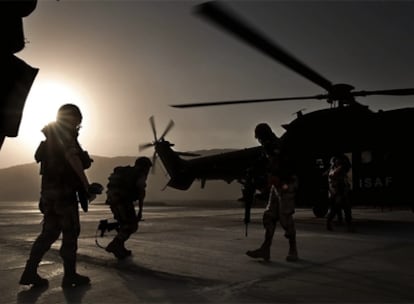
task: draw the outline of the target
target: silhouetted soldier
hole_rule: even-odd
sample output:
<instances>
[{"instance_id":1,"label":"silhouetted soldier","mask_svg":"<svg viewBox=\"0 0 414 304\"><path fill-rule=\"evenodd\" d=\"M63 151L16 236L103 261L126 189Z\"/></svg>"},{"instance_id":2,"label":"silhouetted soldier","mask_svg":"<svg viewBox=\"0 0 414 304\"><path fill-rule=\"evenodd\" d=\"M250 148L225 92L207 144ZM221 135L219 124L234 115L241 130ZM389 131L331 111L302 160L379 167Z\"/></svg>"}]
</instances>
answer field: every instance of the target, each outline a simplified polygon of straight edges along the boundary
<instances>
[{"instance_id":1,"label":"silhouetted soldier","mask_svg":"<svg viewBox=\"0 0 414 304\"><path fill-rule=\"evenodd\" d=\"M40 172L42 176L41 187L41 196L39 206L44 216L42 231L33 244L26 266L20 280L21 285L32 285L37 287L46 286L48 281L38 275L37 268L43 256L62 233L62 239L60 254L63 260L64 272L62 287L70 287L89 284L90 278L80 275L76 272L77 242L80 232L80 226L78 204L78 197L82 196L91 201L95 198L100 189L96 190L96 186L101 186L95 183L90 185L84 171L91 166L92 161L87 152L80 147L77 138L82 119L82 115L78 107L72 104L65 104L59 108L56 121L49 124L42 129L47 140L41 142L35 154L36 161L42 163Z\"/></svg>"},{"instance_id":2,"label":"silhouetted soldier","mask_svg":"<svg viewBox=\"0 0 414 304\"><path fill-rule=\"evenodd\" d=\"M327 230L333 230L332 223L334 217L343 211L344 211L345 222L349 231L353 231L352 222L352 215L350 193L351 189L350 184L348 178L348 173L351 167L350 161L345 154L341 154L331 158L330 163L330 167L328 171L329 194L330 204L330 209L327 218Z\"/></svg>"},{"instance_id":3,"label":"silhouetted soldier","mask_svg":"<svg viewBox=\"0 0 414 304\"><path fill-rule=\"evenodd\" d=\"M296 242L296 233L293 215L295 211L295 198L297 186L297 180L290 167L290 163L281 154L280 140L266 123L259 123L255 129L255 136L263 147L268 161L268 167L270 190L268 205L263 215L263 223L265 230L265 234L264 241L260 248L252 251L247 251L246 254L253 258L262 258L267 261L270 259L270 250L277 222L278 220L285 231L285 236L289 241L289 251L286 257L287 261L296 261L298 257Z\"/></svg>"},{"instance_id":4,"label":"silhouetted soldier","mask_svg":"<svg viewBox=\"0 0 414 304\"><path fill-rule=\"evenodd\" d=\"M106 202L110 207L115 219L119 222L119 226L118 233L106 248L106 251L112 253L119 259L123 259L131 255L131 251L125 248L125 243L133 233L137 231L138 227L138 222L142 219L143 205L146 192L146 182L149 171L152 165L151 159L145 157L140 157L136 159L134 166L116 167L109 178L109 182L107 186L107 198ZM139 209L136 215L134 202L138 200L138 205Z\"/></svg>"}]
</instances>

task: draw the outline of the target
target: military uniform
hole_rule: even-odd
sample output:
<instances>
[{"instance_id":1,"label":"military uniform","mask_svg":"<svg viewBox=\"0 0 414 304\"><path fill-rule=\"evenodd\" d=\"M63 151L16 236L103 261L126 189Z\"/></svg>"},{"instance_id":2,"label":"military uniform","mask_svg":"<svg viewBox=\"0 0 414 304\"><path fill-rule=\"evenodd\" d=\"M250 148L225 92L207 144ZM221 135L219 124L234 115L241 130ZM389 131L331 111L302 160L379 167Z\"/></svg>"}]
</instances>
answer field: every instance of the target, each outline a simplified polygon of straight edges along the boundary
<instances>
[{"instance_id":1,"label":"military uniform","mask_svg":"<svg viewBox=\"0 0 414 304\"><path fill-rule=\"evenodd\" d=\"M118 233L106 248L107 251L113 253L117 258L122 259L132 254L131 251L125 248L125 242L129 239L131 235L137 231L138 227L138 223L142 216L143 203L145 196L146 182L148 170L151 165L147 168L142 168L135 166L116 167L110 176L107 186L107 198L106 202L110 207L115 219L119 222L119 226ZM139 206L138 216L135 212L134 202L138 200Z\"/></svg>"},{"instance_id":2,"label":"military uniform","mask_svg":"<svg viewBox=\"0 0 414 304\"><path fill-rule=\"evenodd\" d=\"M289 261L297 261L296 231L293 216L295 209L295 198L297 187L297 179L293 173L288 160L283 158L281 154L280 141L267 125L263 124L259 124L256 128L256 135L264 149L265 156L268 160L268 167L270 190L268 203L262 219L265 230L265 238L261 247L255 250L245 252L247 255L254 258L262 258L265 260L270 260L270 249L278 220L285 231L285 237L289 239L289 251L286 259ZM258 127L265 127L263 132L257 132Z\"/></svg>"},{"instance_id":3,"label":"military uniform","mask_svg":"<svg viewBox=\"0 0 414 304\"><path fill-rule=\"evenodd\" d=\"M19 284L39 286L47 284L47 280L40 277L37 273L37 267L45 254L62 233L62 241L60 251L64 264L64 277L61 285L65 287L88 284L90 278L76 274L76 264L77 242L80 232L80 226L78 204L78 193L85 191L74 170L67 161L68 155L79 157L82 161L84 169L89 168L92 161L86 151L82 150L77 140L77 130L69 129L59 122L48 124L42 131L46 138L39 146L35 154L36 161L41 163L41 195L39 203L39 207L44 216L42 230L32 246L25 270Z\"/></svg>"},{"instance_id":4,"label":"military uniform","mask_svg":"<svg viewBox=\"0 0 414 304\"><path fill-rule=\"evenodd\" d=\"M351 167L350 163L348 159L345 155L339 155L341 156L336 156L331 159L331 165L328 174L329 193L330 205L330 209L327 218L327 229L332 231L332 222L334 217L344 209L345 223L347 224L348 230L353 231L352 222L352 216L350 195L351 189L347 174Z\"/></svg>"}]
</instances>

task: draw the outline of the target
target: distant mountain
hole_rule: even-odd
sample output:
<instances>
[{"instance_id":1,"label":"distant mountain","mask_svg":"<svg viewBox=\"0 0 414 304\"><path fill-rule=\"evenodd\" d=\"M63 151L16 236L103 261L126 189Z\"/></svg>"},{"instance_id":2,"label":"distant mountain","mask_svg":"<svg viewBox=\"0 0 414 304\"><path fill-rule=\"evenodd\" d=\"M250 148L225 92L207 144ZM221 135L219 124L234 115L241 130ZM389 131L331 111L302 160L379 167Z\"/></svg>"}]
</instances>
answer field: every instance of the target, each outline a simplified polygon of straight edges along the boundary
<instances>
[{"instance_id":1,"label":"distant mountain","mask_svg":"<svg viewBox=\"0 0 414 304\"><path fill-rule=\"evenodd\" d=\"M169 179L159 159L156 164L155 174L150 174L147 183L147 200L155 201L176 200L236 200L241 196L240 185L236 182L229 184L223 181L207 181L204 189L201 189L201 182L195 181L189 190L184 191L168 188L164 189ZM35 163L32 163L0 169L0 201L34 201L39 199L40 184L39 165ZM94 161L91 168L86 171L90 182L99 182L106 187L107 179L114 167L119 166L132 165L137 157L131 156L109 157L93 156ZM222 153L231 150L205 150L191 152L205 155L209 155L217 153ZM105 195L101 195L98 199L105 200Z\"/></svg>"}]
</instances>

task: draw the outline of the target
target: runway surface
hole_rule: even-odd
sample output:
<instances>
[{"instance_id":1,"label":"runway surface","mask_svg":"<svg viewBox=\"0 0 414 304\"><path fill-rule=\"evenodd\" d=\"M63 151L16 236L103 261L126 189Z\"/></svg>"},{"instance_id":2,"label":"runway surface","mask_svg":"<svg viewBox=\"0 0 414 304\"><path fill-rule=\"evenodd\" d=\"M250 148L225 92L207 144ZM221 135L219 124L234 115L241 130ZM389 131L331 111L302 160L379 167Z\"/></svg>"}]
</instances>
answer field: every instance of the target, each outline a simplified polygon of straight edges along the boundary
<instances>
[{"instance_id":1,"label":"runway surface","mask_svg":"<svg viewBox=\"0 0 414 304\"><path fill-rule=\"evenodd\" d=\"M59 253L60 239L56 242L47 254L39 268L39 273L50 281L49 288L42 290L33 289L17 284L33 241L40 231L42 216L34 202L20 203L0 203L0 281L1 303L414 303L414 214L409 210L354 209L356 233L347 233L344 226L336 225L333 232L325 231L325 220L315 218L310 210L298 209L295 214L300 261L293 263L284 260L289 246L282 229L278 226L272 247L271 262L253 260L245 255L246 250L258 248L264 238L261 220L263 209L255 208L252 212L252 220L247 238L242 220L244 211L237 202L176 202L162 203L148 202L145 207L144 219L137 231L126 244L133 253L132 257L120 262L95 244L96 229L100 219L111 218L111 214L107 206L100 204L92 204L88 213L81 212L82 231L79 241L78 272L91 277L91 286L64 290L60 286L63 270ZM102 238L98 236L98 242L105 247L115 232L110 232Z\"/></svg>"}]
</instances>

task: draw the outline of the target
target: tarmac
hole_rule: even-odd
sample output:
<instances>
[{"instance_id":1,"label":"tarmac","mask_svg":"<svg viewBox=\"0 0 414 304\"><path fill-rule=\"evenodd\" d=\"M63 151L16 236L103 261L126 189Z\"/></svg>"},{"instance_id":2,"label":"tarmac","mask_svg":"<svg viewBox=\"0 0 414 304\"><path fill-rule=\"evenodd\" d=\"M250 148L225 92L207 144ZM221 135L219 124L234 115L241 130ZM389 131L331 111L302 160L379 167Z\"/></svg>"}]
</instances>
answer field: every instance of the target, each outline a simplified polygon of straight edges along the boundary
<instances>
[{"instance_id":1,"label":"tarmac","mask_svg":"<svg viewBox=\"0 0 414 304\"><path fill-rule=\"evenodd\" d=\"M346 232L345 226L337 224L332 232L325 229L325 219L315 218L309 209L298 209L295 214L299 254L300 260L292 263L285 260L288 249L288 242L283 236L283 230L278 226L273 242L270 262L252 259L245 255L246 250L258 248L264 238L261 220L263 208L252 209L252 220L246 238L243 220L244 211L237 202L146 202L143 219L138 230L125 245L134 253L130 258L120 261L97 245L106 246L114 235L115 231L107 232L102 238L97 231L99 220L112 217L107 205L91 203L89 212L81 214L82 232L79 240L78 261L78 272L91 278L91 286L66 289L61 288L63 269L59 253L60 239L56 242L45 256L39 268L39 273L49 280L49 288L41 289L20 286L18 282L34 239L40 233L42 216L34 202L20 203L0 203L0 293L0 303L414 303L414 213L408 210L353 209L356 231L352 233Z\"/></svg>"}]
</instances>

